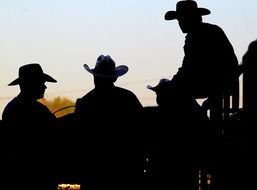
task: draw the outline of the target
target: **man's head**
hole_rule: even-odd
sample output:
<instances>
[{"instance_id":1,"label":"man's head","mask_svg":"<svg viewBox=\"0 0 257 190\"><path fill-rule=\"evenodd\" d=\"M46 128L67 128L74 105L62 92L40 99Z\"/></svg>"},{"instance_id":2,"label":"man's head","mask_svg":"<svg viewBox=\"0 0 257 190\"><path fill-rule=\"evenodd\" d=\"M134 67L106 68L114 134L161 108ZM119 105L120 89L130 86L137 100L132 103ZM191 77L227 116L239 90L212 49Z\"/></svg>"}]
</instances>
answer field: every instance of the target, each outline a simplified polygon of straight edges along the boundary
<instances>
[{"instance_id":1,"label":"man's head","mask_svg":"<svg viewBox=\"0 0 257 190\"><path fill-rule=\"evenodd\" d=\"M84 64L84 68L90 73L93 74L95 86L99 87L106 86L113 83L117 80L117 78L127 73L128 69L128 67L124 65L121 65L116 67L116 65L112 58L108 55L104 56L105 55L100 55L97 59L96 63L95 68L91 69L90 68L87 64Z\"/></svg>"},{"instance_id":2,"label":"man's head","mask_svg":"<svg viewBox=\"0 0 257 190\"><path fill-rule=\"evenodd\" d=\"M165 15L165 20L172 20L177 19L179 23L179 25L183 33L187 33L191 31L195 26L196 25L202 21L202 16L210 14L210 10L209 10L205 8L200 8L198 7L196 2L192 0L182 0L184 1L179 1L176 6L176 11L168 11Z\"/></svg>"},{"instance_id":3,"label":"man's head","mask_svg":"<svg viewBox=\"0 0 257 190\"><path fill-rule=\"evenodd\" d=\"M10 86L19 85L21 90L21 93L27 97L29 97L35 99L39 99L44 97L44 93L46 88L45 83L46 82L57 82L55 79L48 75L44 73L40 65L36 63L31 63L33 64L28 64L24 65L19 68L19 77L13 81L7 86Z\"/></svg>"},{"instance_id":4,"label":"man's head","mask_svg":"<svg viewBox=\"0 0 257 190\"><path fill-rule=\"evenodd\" d=\"M171 105L172 107L171 102L173 97L171 96L173 95L172 86L171 80L164 78L159 81L159 83L155 86L147 85L147 88L155 92L156 94L156 102L161 109L166 109L167 106L169 108Z\"/></svg>"},{"instance_id":5,"label":"man's head","mask_svg":"<svg viewBox=\"0 0 257 190\"><path fill-rule=\"evenodd\" d=\"M255 40L251 42L248 46L247 52L244 54L242 59L243 63L243 64L247 64L252 63L250 64L256 63L257 57L257 40Z\"/></svg>"},{"instance_id":6,"label":"man's head","mask_svg":"<svg viewBox=\"0 0 257 190\"><path fill-rule=\"evenodd\" d=\"M183 88L185 87L181 87L174 82L173 80L168 80L170 79L162 78L157 85L153 87L154 86L147 85L147 88L155 92L156 94L156 101L161 111L169 111L175 108L187 108L191 106L192 100L191 95Z\"/></svg>"}]
</instances>

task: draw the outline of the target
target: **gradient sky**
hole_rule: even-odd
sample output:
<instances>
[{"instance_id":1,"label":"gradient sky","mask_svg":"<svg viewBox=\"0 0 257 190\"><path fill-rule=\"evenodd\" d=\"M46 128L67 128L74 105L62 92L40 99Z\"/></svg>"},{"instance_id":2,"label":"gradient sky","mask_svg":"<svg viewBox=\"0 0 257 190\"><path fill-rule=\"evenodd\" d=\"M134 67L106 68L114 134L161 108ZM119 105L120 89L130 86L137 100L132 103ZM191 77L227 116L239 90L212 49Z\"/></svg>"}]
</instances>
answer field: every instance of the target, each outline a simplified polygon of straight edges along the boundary
<instances>
[{"instance_id":1,"label":"gradient sky","mask_svg":"<svg viewBox=\"0 0 257 190\"><path fill-rule=\"evenodd\" d=\"M44 97L51 99L57 96L67 97L74 101L89 91L93 86L93 77L82 67L85 63L94 68L97 57L101 54L109 55L115 60L117 65L124 64L129 67L129 72L117 80L116 85L124 87L131 90L136 94L143 105L155 105L155 94L146 88L147 84L156 85L161 78L171 78L180 66L183 58L183 47L185 34L181 32L176 21L164 21L164 14L169 10L175 10L177 0L0 0L0 119L3 108L19 91L19 86L10 87L6 85L18 77L18 68L24 64L36 62L41 64L44 71L59 81L55 84L47 83L48 88ZM203 17L203 21L219 25L224 30L234 47L240 63L249 43L257 38L257 0L198 0L198 6L210 9L212 13Z\"/></svg>"}]
</instances>

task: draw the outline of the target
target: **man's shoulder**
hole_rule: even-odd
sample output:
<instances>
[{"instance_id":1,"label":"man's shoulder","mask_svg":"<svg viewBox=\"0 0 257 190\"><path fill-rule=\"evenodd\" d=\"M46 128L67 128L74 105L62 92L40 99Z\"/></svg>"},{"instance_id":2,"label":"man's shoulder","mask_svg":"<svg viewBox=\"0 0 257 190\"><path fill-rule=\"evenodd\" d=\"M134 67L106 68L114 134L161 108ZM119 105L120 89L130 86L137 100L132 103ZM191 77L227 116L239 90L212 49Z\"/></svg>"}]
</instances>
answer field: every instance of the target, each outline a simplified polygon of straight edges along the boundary
<instances>
[{"instance_id":1,"label":"man's shoulder","mask_svg":"<svg viewBox=\"0 0 257 190\"><path fill-rule=\"evenodd\" d=\"M96 99L95 89L94 89L90 91L83 96L79 98L76 99L76 101L75 105L76 109L75 110L79 109L77 108L79 107L83 107L84 105L85 104L92 101Z\"/></svg>"},{"instance_id":2,"label":"man's shoulder","mask_svg":"<svg viewBox=\"0 0 257 190\"><path fill-rule=\"evenodd\" d=\"M202 23L202 27L207 30L212 30L223 31L221 27L215 24L211 23Z\"/></svg>"},{"instance_id":3,"label":"man's shoulder","mask_svg":"<svg viewBox=\"0 0 257 190\"><path fill-rule=\"evenodd\" d=\"M14 98L9 102L8 102L3 111L3 115L2 113L3 117L4 117L4 116L13 112L19 108L20 106L19 107L19 102L16 97Z\"/></svg>"},{"instance_id":4,"label":"man's shoulder","mask_svg":"<svg viewBox=\"0 0 257 190\"><path fill-rule=\"evenodd\" d=\"M96 93L95 89L91 90L88 92L83 96L77 99L77 101L80 101L85 100L91 97L94 97Z\"/></svg>"},{"instance_id":5,"label":"man's shoulder","mask_svg":"<svg viewBox=\"0 0 257 190\"><path fill-rule=\"evenodd\" d=\"M215 24L207 23L203 23L202 26L202 28L205 28L203 29L211 33L217 33L224 34L224 33L223 29L219 26Z\"/></svg>"},{"instance_id":6,"label":"man's shoulder","mask_svg":"<svg viewBox=\"0 0 257 190\"><path fill-rule=\"evenodd\" d=\"M51 112L48 107L44 104L40 102L36 101L32 104L34 104L34 106L32 110L32 111L35 110L39 110L40 112L40 110L44 112Z\"/></svg>"},{"instance_id":7,"label":"man's shoulder","mask_svg":"<svg viewBox=\"0 0 257 190\"><path fill-rule=\"evenodd\" d=\"M122 94L131 96L135 96L135 94L130 90L120 87L115 87L116 91L117 91Z\"/></svg>"}]
</instances>

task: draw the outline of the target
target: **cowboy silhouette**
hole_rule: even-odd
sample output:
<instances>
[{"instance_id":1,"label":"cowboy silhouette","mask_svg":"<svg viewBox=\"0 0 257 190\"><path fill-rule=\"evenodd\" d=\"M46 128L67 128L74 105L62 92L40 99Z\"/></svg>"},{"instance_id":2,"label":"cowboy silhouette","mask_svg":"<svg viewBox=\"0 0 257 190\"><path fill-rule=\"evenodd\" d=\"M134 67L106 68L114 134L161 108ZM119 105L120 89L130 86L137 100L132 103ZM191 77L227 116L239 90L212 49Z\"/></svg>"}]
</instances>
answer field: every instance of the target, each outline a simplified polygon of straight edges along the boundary
<instances>
[{"instance_id":1,"label":"cowboy silhouette","mask_svg":"<svg viewBox=\"0 0 257 190\"><path fill-rule=\"evenodd\" d=\"M83 97L77 99L75 107L75 114L80 122L81 126L87 130L85 137L86 141L84 150L87 150L87 155L85 159L86 165L85 171L88 172L87 179L92 179L92 181L86 183L97 183L98 188L114 188L121 189L125 185L130 185L133 176L130 176L130 182L126 182L123 180L129 180L125 176L135 171L132 169L136 166L132 164L135 160L133 156L137 157L138 153L136 153L139 146L135 137L137 133L134 129L135 116L142 111L142 105L134 93L126 89L114 85L115 81L120 77L127 73L128 67L124 65L117 66L111 56L107 55L100 55L97 59L94 69L92 69L86 64L84 64L84 68L91 74L93 75L95 87ZM119 183L115 178L120 178ZM126 122L126 126L122 123ZM108 176L108 180L106 180L106 176Z\"/></svg>"},{"instance_id":2,"label":"cowboy silhouette","mask_svg":"<svg viewBox=\"0 0 257 190\"><path fill-rule=\"evenodd\" d=\"M237 82L238 62L232 46L223 30L219 26L212 24L202 22L202 16L210 14L210 10L198 7L196 2L191 0L184 0L178 2L176 6L176 11L168 11L165 15L165 20L178 20L178 23L182 32L186 34L184 48L184 56L182 65L172 79L172 85L176 87L175 93L184 94L188 94L192 99L201 98L208 98L209 106L213 103L217 96L221 96L223 91L230 88Z\"/></svg>"},{"instance_id":3,"label":"cowboy silhouette","mask_svg":"<svg viewBox=\"0 0 257 190\"><path fill-rule=\"evenodd\" d=\"M176 93L177 88L173 85L171 80L164 78L160 79L159 83L155 86L147 85L147 88L155 92L156 94L156 101L158 105L160 112L164 114L165 113L169 113L174 117L172 118L176 120L184 118L191 120L208 120L207 116L204 111L201 107L196 101L196 100L189 97L188 94L182 94Z\"/></svg>"},{"instance_id":4,"label":"cowboy silhouette","mask_svg":"<svg viewBox=\"0 0 257 190\"><path fill-rule=\"evenodd\" d=\"M172 132L163 134L167 141L163 141L163 156L160 156L163 164L160 168L162 177L162 183L166 188L175 189L193 189L193 181L194 169L198 167L197 163L201 155L207 154L207 150L202 154L198 151L203 145L201 140L208 136L204 131L206 120L206 115L202 114L202 109L195 100L203 97L208 99L205 105L212 106L216 100L217 97L221 97L224 90L231 87L237 79L238 66L238 62L232 46L222 29L219 26L202 22L202 16L210 14L210 10L203 8L199 8L196 2L191 0L184 0L177 2L175 11L168 11L165 15L165 20L177 20L181 31L186 34L184 48L184 56L182 65L171 80L161 80L159 84L155 87L148 87L157 93L157 102L160 108L161 112L169 113L169 117L161 117L162 120L166 119L167 123L172 123ZM172 182L163 180L165 178L174 179ZM188 126L188 119L190 123Z\"/></svg>"},{"instance_id":5,"label":"cowboy silhouette","mask_svg":"<svg viewBox=\"0 0 257 190\"><path fill-rule=\"evenodd\" d=\"M191 188L192 182L193 169L197 165L193 162L201 157L201 152L202 148L201 143L209 137L207 131L208 127L205 125L208 118L201 106L194 100L190 99L187 94L179 94L175 92L176 88L172 85L172 81L163 77L156 86L147 85L147 88L155 92L156 94L156 101L160 111L158 116L155 121L159 127L155 129L152 138L154 138L156 143L152 152L152 163L153 167L152 172L154 176L157 176L158 181L162 184L164 188L170 187L171 189L184 188L184 189ZM170 180L165 181L168 175ZM168 127L166 123L171 123Z\"/></svg>"},{"instance_id":6,"label":"cowboy silhouette","mask_svg":"<svg viewBox=\"0 0 257 190\"><path fill-rule=\"evenodd\" d=\"M83 116L88 112L116 113L120 113L139 112L142 108L142 106L135 94L128 90L120 87L115 86L114 84L118 77L120 77L128 72L128 66L122 65L116 67L114 62L112 58L108 55L104 56L105 55L100 55L97 59L96 63L95 68L91 69L89 67L86 63L84 67L89 73L93 75L95 88L89 92L83 97L78 99L76 103L75 113L77 113Z\"/></svg>"},{"instance_id":7,"label":"cowboy silhouette","mask_svg":"<svg viewBox=\"0 0 257 190\"><path fill-rule=\"evenodd\" d=\"M10 127L38 127L36 128L42 127L44 128L52 124L55 120L55 116L51 113L47 107L37 101L39 99L43 98L45 91L46 87L45 82L58 82L54 78L44 73L40 65L35 63L29 64L23 66L19 68L19 77L10 83L9 86L13 86L18 85L20 86L20 91L19 95L9 102L4 109L2 116L3 120L5 126Z\"/></svg>"},{"instance_id":8,"label":"cowboy silhouette","mask_svg":"<svg viewBox=\"0 0 257 190\"><path fill-rule=\"evenodd\" d=\"M56 120L55 116L51 113L47 107L37 101L39 99L43 98L46 87L45 82L57 82L54 78L44 73L40 65L35 63L24 65L19 68L19 77L10 83L9 86L19 85L20 89L20 93L5 106L2 117L4 127L10 132L6 144L7 148L7 152L6 156L8 160L6 164L7 168L6 176L8 179L4 182L12 184L13 189L17 188L17 190L22 183L30 184L25 188L32 189L36 188L43 189L54 189L57 187L54 181L50 177L52 175L50 168L54 166L49 158L53 157L47 145L51 144L52 145L46 129L49 129L55 125Z\"/></svg>"}]
</instances>

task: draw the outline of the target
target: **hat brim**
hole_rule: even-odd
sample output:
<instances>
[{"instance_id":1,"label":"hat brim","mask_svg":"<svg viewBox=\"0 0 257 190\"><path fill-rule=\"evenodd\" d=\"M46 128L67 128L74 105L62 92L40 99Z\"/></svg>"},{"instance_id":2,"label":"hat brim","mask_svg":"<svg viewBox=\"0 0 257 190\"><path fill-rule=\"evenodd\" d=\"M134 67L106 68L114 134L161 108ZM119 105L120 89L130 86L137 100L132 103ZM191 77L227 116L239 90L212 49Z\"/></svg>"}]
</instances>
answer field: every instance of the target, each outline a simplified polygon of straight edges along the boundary
<instances>
[{"instance_id":1,"label":"hat brim","mask_svg":"<svg viewBox=\"0 0 257 190\"><path fill-rule=\"evenodd\" d=\"M83 65L86 70L90 73L96 76L106 78L112 78L119 77L127 73L128 71L128 67L124 65L117 66L115 69L115 71L111 74L104 73L100 73L100 72L94 69L90 69L90 67L86 64Z\"/></svg>"},{"instance_id":2,"label":"hat brim","mask_svg":"<svg viewBox=\"0 0 257 190\"><path fill-rule=\"evenodd\" d=\"M167 13L166 11L165 17L164 15L165 20L173 20L178 18L179 13L175 11L168 11ZM196 10L196 14L197 13L202 16L207 15L208 15L212 12L208 9L204 8L197 8Z\"/></svg>"},{"instance_id":3,"label":"hat brim","mask_svg":"<svg viewBox=\"0 0 257 190\"><path fill-rule=\"evenodd\" d=\"M56 83L57 81L52 77L47 74L44 73L42 79L43 82L49 82ZM10 86L19 85L21 83L22 79L18 78L16 79L7 85ZM31 80L33 80L32 78Z\"/></svg>"},{"instance_id":4,"label":"hat brim","mask_svg":"<svg viewBox=\"0 0 257 190\"><path fill-rule=\"evenodd\" d=\"M165 20L172 20L177 19L177 12L175 11L168 11L167 13L166 11L165 17L164 15Z\"/></svg>"},{"instance_id":5,"label":"hat brim","mask_svg":"<svg viewBox=\"0 0 257 190\"><path fill-rule=\"evenodd\" d=\"M152 91L156 91L155 87L151 86L152 85L147 85L147 87L145 88L152 90Z\"/></svg>"}]
</instances>

